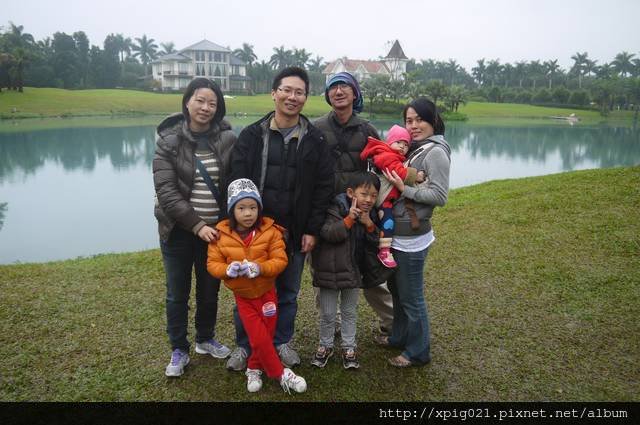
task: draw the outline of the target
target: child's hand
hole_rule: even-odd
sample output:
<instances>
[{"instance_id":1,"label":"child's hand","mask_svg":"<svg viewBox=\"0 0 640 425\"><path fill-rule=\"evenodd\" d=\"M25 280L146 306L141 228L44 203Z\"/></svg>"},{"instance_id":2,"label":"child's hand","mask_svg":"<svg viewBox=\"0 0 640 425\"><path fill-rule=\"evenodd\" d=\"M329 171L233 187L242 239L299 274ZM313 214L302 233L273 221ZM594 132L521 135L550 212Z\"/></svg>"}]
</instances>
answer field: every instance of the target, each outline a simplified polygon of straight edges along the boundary
<instances>
[{"instance_id":1,"label":"child's hand","mask_svg":"<svg viewBox=\"0 0 640 425\"><path fill-rule=\"evenodd\" d=\"M239 270L238 272L238 276L248 276L249 271L249 267L248 265L249 263L247 259L244 259L240 264Z\"/></svg>"},{"instance_id":2,"label":"child's hand","mask_svg":"<svg viewBox=\"0 0 640 425\"><path fill-rule=\"evenodd\" d=\"M351 208L349 210L349 215L352 219L357 220L360 216L362 211L358 208L357 207L357 199L354 197L352 200Z\"/></svg>"},{"instance_id":3,"label":"child's hand","mask_svg":"<svg viewBox=\"0 0 640 425\"><path fill-rule=\"evenodd\" d=\"M233 261L233 262L229 264L226 270L226 272L227 276L231 278L235 278L239 276L239 272L241 267L241 263L237 261Z\"/></svg>"},{"instance_id":4,"label":"child's hand","mask_svg":"<svg viewBox=\"0 0 640 425\"><path fill-rule=\"evenodd\" d=\"M366 227L372 226L373 225L373 221L372 221L368 212L363 212L359 217L359 221Z\"/></svg>"},{"instance_id":5,"label":"child's hand","mask_svg":"<svg viewBox=\"0 0 640 425\"><path fill-rule=\"evenodd\" d=\"M399 176L395 170L390 170L386 168L382 170L382 171L385 178L402 193L403 192L405 187L403 179Z\"/></svg>"},{"instance_id":6,"label":"child's hand","mask_svg":"<svg viewBox=\"0 0 640 425\"><path fill-rule=\"evenodd\" d=\"M416 180L416 183L421 183L425 181L425 172L422 170L421 170L417 172Z\"/></svg>"},{"instance_id":7,"label":"child's hand","mask_svg":"<svg viewBox=\"0 0 640 425\"><path fill-rule=\"evenodd\" d=\"M246 263L247 269L247 277L251 279L255 278L259 276L261 271L260 267L257 263L253 262L248 262Z\"/></svg>"}]
</instances>

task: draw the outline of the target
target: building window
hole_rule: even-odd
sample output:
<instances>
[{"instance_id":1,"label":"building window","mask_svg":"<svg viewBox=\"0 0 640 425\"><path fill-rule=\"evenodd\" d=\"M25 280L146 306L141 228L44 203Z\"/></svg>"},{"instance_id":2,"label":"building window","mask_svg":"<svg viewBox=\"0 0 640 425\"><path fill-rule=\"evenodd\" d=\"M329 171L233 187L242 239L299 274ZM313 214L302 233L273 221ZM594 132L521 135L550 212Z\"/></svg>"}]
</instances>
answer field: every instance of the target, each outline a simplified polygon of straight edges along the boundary
<instances>
[{"instance_id":1,"label":"building window","mask_svg":"<svg viewBox=\"0 0 640 425\"><path fill-rule=\"evenodd\" d=\"M220 57L222 57L221 53L217 52L215 52L214 55L214 61L217 62L222 62L222 58Z\"/></svg>"},{"instance_id":2,"label":"building window","mask_svg":"<svg viewBox=\"0 0 640 425\"><path fill-rule=\"evenodd\" d=\"M208 71L208 75L211 76L222 77L226 76L225 73L225 65L221 64L209 63Z\"/></svg>"},{"instance_id":3,"label":"building window","mask_svg":"<svg viewBox=\"0 0 640 425\"><path fill-rule=\"evenodd\" d=\"M199 76L204 76L205 74L205 67L204 63L196 63L196 75Z\"/></svg>"},{"instance_id":4,"label":"building window","mask_svg":"<svg viewBox=\"0 0 640 425\"><path fill-rule=\"evenodd\" d=\"M215 82L219 84L220 87L224 90L228 89L227 88L227 80L224 78L214 78Z\"/></svg>"}]
</instances>

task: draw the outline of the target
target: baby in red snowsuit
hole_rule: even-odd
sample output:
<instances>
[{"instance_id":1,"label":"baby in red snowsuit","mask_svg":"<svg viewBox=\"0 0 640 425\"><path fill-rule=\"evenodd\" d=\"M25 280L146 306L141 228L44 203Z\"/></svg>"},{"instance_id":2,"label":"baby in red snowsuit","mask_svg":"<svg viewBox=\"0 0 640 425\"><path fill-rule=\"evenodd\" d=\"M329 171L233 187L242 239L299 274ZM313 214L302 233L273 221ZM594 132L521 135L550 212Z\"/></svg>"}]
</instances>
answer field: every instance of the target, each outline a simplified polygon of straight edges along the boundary
<instances>
[{"instance_id":1,"label":"baby in red snowsuit","mask_svg":"<svg viewBox=\"0 0 640 425\"><path fill-rule=\"evenodd\" d=\"M381 222L382 235L380 242L378 257L384 266L391 268L396 267L396 263L390 250L394 227L393 214L393 202L401 196L399 190L388 181L381 172L382 170L395 171L403 179L405 184L410 185L424 181L424 171L419 171L414 168L405 166L404 162L411 143L411 136L405 128L395 125L388 131L386 142L370 137L367 144L359 156L365 161L371 158L373 163L378 170L378 175L381 182L381 187L376 205L381 208L382 213Z\"/></svg>"}]
</instances>

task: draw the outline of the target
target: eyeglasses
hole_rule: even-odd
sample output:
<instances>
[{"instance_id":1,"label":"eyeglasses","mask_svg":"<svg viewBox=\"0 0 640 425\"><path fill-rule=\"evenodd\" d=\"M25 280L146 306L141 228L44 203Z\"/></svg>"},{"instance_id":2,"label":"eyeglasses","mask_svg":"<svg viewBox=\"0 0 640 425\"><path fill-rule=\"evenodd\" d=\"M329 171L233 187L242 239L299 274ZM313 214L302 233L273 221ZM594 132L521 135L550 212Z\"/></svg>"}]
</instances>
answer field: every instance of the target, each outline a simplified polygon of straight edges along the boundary
<instances>
[{"instance_id":1,"label":"eyeglasses","mask_svg":"<svg viewBox=\"0 0 640 425\"><path fill-rule=\"evenodd\" d=\"M352 88L349 84L343 83L339 83L332 85L329 89L330 92L335 92L339 89L344 92L348 90L352 90Z\"/></svg>"},{"instance_id":2,"label":"eyeglasses","mask_svg":"<svg viewBox=\"0 0 640 425\"><path fill-rule=\"evenodd\" d=\"M306 96L306 92L300 89L295 89L291 87L287 86L283 86L285 87L279 87L276 89L283 93L288 97L292 95L292 94L296 97L301 98Z\"/></svg>"}]
</instances>

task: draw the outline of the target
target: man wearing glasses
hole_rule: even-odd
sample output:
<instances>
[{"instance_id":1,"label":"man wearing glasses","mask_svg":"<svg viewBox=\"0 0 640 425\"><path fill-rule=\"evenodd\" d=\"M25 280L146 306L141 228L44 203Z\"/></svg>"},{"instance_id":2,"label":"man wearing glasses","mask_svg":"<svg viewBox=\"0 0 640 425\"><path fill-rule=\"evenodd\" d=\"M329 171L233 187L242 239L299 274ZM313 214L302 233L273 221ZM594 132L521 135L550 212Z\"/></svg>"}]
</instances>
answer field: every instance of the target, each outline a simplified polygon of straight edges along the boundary
<instances>
[{"instance_id":1,"label":"man wearing glasses","mask_svg":"<svg viewBox=\"0 0 640 425\"><path fill-rule=\"evenodd\" d=\"M325 100L332 106L332 111L314 121L314 125L324 133L331 152L336 161L335 182L335 193L343 193L346 189L346 183L352 173L367 170L367 165L365 161L360 160L360 153L367 143L367 137L371 136L380 139L376 129L366 120L359 118L356 114L362 111L364 103L363 97L357 80L348 72L341 72L332 76L327 82L325 90ZM379 325L380 335L375 336L376 342L381 335L387 335L391 330L393 319L393 310L392 297L385 283L375 287L363 289L364 297L379 317Z\"/></svg>"},{"instance_id":2,"label":"man wearing glasses","mask_svg":"<svg viewBox=\"0 0 640 425\"><path fill-rule=\"evenodd\" d=\"M288 253L288 266L276 281L278 301L278 317L274 343L284 366L291 367L300 364L300 357L289 345L294 333L294 324L297 311L297 300L305 257L314 247L333 194L334 184L334 162L323 134L300 113L305 104L309 90L309 79L306 71L298 67L289 67L280 71L273 81L271 94L276 109L242 130L231 152L231 174L229 181L241 178L250 178L260 190L263 203L263 215L270 217L286 229L285 239ZM236 311L234 310L237 348L233 351L227 363L227 369L239 371L244 369L250 349L248 339Z\"/></svg>"}]
</instances>

